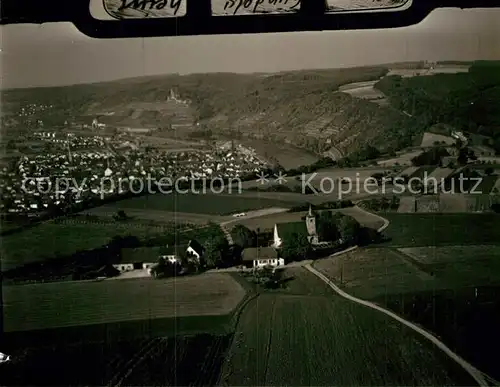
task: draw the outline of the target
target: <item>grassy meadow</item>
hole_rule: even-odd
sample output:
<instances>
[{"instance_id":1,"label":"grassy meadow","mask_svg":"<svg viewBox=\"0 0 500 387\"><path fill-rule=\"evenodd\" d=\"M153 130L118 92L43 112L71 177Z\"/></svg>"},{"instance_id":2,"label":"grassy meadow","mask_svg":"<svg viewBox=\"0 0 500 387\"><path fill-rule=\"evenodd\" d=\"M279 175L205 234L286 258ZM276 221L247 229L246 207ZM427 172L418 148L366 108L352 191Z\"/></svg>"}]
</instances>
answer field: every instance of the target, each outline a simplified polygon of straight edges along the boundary
<instances>
[{"instance_id":1,"label":"grassy meadow","mask_svg":"<svg viewBox=\"0 0 500 387\"><path fill-rule=\"evenodd\" d=\"M384 232L391 240L385 243L385 246L398 247L407 247L430 246L453 245L459 244L463 245L490 244L496 244L500 243L500 215L496 214L475 214L471 213L443 214L433 214L429 213L417 214L393 213L385 213L381 215L390 221L390 225Z\"/></svg>"},{"instance_id":2,"label":"grassy meadow","mask_svg":"<svg viewBox=\"0 0 500 387\"><path fill-rule=\"evenodd\" d=\"M220 385L363 385L466 385L472 383L469 378L430 344L424 341L398 323L381 314L338 297L320 280L303 268L285 269L285 276L289 277L288 288L263 293L249 302L240 317L229 352L224 363Z\"/></svg>"},{"instance_id":3,"label":"grassy meadow","mask_svg":"<svg viewBox=\"0 0 500 387\"><path fill-rule=\"evenodd\" d=\"M124 200L108 206L109 208L114 207L125 210L128 208L133 209L158 210L162 211L192 213L215 215L225 215L247 211L261 209L271 207L283 207L287 208L291 206L290 201L285 201L261 198L256 195L254 197L244 196L240 196L237 188L233 188L232 194L216 194L204 193L196 194L192 193L188 194L178 194L164 195L160 194L148 195Z\"/></svg>"}]
</instances>

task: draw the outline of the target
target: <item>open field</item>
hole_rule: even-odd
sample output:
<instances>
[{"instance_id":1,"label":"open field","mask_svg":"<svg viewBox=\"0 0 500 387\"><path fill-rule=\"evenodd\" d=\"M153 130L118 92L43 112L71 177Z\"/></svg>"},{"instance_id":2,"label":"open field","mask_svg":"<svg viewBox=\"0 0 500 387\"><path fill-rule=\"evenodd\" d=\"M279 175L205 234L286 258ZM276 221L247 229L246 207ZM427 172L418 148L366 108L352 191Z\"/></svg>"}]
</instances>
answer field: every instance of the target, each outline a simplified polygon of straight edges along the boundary
<instances>
[{"instance_id":1,"label":"open field","mask_svg":"<svg viewBox=\"0 0 500 387\"><path fill-rule=\"evenodd\" d=\"M232 335L199 334L192 336L167 337L138 339L116 342L82 343L57 347L33 348L22 355L22 362L14 362L2 368L2 381L7 385L54 385L73 385L97 386L112 385L139 386L155 385L168 386L184 385L197 386L213 385L217 382L225 351L230 343Z\"/></svg>"},{"instance_id":2,"label":"open field","mask_svg":"<svg viewBox=\"0 0 500 387\"><path fill-rule=\"evenodd\" d=\"M358 207L349 207L351 208L346 208L339 210L335 210L341 212L346 215L354 217L362 226L371 228L375 229L379 229L385 222L380 218L367 211L362 210Z\"/></svg>"},{"instance_id":3,"label":"open field","mask_svg":"<svg viewBox=\"0 0 500 387\"><path fill-rule=\"evenodd\" d=\"M437 212L442 213L464 213L491 212L491 205L499 200L490 195L483 195L447 194L442 194L438 195L426 195L417 197L407 196L402 196L398 212L403 213L412 213L416 212L421 213Z\"/></svg>"},{"instance_id":4,"label":"open field","mask_svg":"<svg viewBox=\"0 0 500 387\"><path fill-rule=\"evenodd\" d=\"M434 246L413 248L403 248L397 249L402 253L407 256L417 264L422 265L428 273L432 272L434 276L451 287L486 286L500 284L500 246L495 246L487 245L485 246L477 245L471 246L454 246L438 247Z\"/></svg>"},{"instance_id":5,"label":"open field","mask_svg":"<svg viewBox=\"0 0 500 387\"><path fill-rule=\"evenodd\" d=\"M115 236L133 235L139 238L174 230L171 223L163 227L157 226L142 226L138 224L118 223L119 222L101 224L95 223L90 224L76 222L72 223L70 218L69 222L58 223L54 221L49 221L10 235L2 237L1 256L1 269L5 271L27 263L46 260L54 257L72 254L81 251L99 247L107 243Z\"/></svg>"},{"instance_id":6,"label":"open field","mask_svg":"<svg viewBox=\"0 0 500 387\"><path fill-rule=\"evenodd\" d=\"M408 176L408 177L415 173L419 168L420 167L410 166L409 166L399 173L398 176Z\"/></svg>"},{"instance_id":7,"label":"open field","mask_svg":"<svg viewBox=\"0 0 500 387\"><path fill-rule=\"evenodd\" d=\"M224 274L206 274L197 276L155 281L151 278L116 281L84 282L70 282L9 286L3 288L4 312L4 328L5 332L45 329L81 325L99 324L123 321L190 316L221 315L230 313L244 297L245 291L231 276Z\"/></svg>"},{"instance_id":8,"label":"open field","mask_svg":"<svg viewBox=\"0 0 500 387\"><path fill-rule=\"evenodd\" d=\"M378 90L373 87L379 80L373 80L375 81L358 82L340 86L339 91L349 94L353 97L358 98L369 100L385 100L385 96L382 92Z\"/></svg>"},{"instance_id":9,"label":"open field","mask_svg":"<svg viewBox=\"0 0 500 387\"><path fill-rule=\"evenodd\" d=\"M498 231L500 227L500 215L496 214L417 214L385 213L381 215L390 221L389 227L383 232L392 239L385 243L386 246L407 247L453 245L469 245L482 244L495 245L500 243Z\"/></svg>"},{"instance_id":10,"label":"open field","mask_svg":"<svg viewBox=\"0 0 500 387\"><path fill-rule=\"evenodd\" d=\"M222 222L230 217L219 216L211 214L202 214L190 212L170 211L165 211L152 209L148 209L126 208L125 211L127 215L136 219L147 220L170 222L183 222L195 224L205 224L210 221L213 222ZM119 209L114 205L111 206L105 205L100 207L96 207L86 211L83 213L94 215L108 217L113 217Z\"/></svg>"},{"instance_id":11,"label":"open field","mask_svg":"<svg viewBox=\"0 0 500 387\"><path fill-rule=\"evenodd\" d=\"M397 75L402 77L427 76L437 74L452 74L465 72L469 72L470 65L451 65L449 66L445 65L441 65L431 69L397 69L395 68L390 70L387 76Z\"/></svg>"},{"instance_id":12,"label":"open field","mask_svg":"<svg viewBox=\"0 0 500 387\"><path fill-rule=\"evenodd\" d=\"M498 327L500 323L500 250L498 246L482 245L457 246L412 248L403 248L398 251L385 248L360 249L337 257L316 261L313 266L319 270L352 295L381 304L415 322L438 335L449 347L481 370L496 379L500 377L497 361L491 358L490 353L496 351L500 342ZM461 242L459 234L456 241Z\"/></svg>"},{"instance_id":13,"label":"open field","mask_svg":"<svg viewBox=\"0 0 500 387\"><path fill-rule=\"evenodd\" d=\"M423 135L422 141L420 145L422 147L431 147L436 146L435 142L441 143L442 141L446 145L453 145L456 141L453 137L427 132L426 131Z\"/></svg>"},{"instance_id":14,"label":"open field","mask_svg":"<svg viewBox=\"0 0 500 387\"><path fill-rule=\"evenodd\" d=\"M414 213L416 209L416 198L412 196L402 196L400 199L400 203L397 212L402 213Z\"/></svg>"},{"instance_id":15,"label":"open field","mask_svg":"<svg viewBox=\"0 0 500 387\"><path fill-rule=\"evenodd\" d=\"M144 210L158 210L168 212L180 212L213 215L225 215L270 207L290 207L290 203L285 201L268 199L261 198L254 194L252 199L251 195L241 196L235 188L234 194L212 194L208 193L192 194L175 194L167 195L157 194L144 196L128 199L105 206L106 208L127 211L127 209Z\"/></svg>"},{"instance_id":16,"label":"open field","mask_svg":"<svg viewBox=\"0 0 500 387\"><path fill-rule=\"evenodd\" d=\"M300 221L302 217L306 215L308 211L303 211L301 212L286 212L267 215L256 218L241 218L231 223L234 225L241 224L253 230L260 228L261 231L271 231L276 223L282 223ZM333 210L331 212L337 212L339 211L347 215L352 216L365 227L376 228L380 227L383 223L379 218L358 208L343 208L345 209Z\"/></svg>"},{"instance_id":17,"label":"open field","mask_svg":"<svg viewBox=\"0 0 500 387\"><path fill-rule=\"evenodd\" d=\"M489 194L493 189L496 186L497 182L500 178L500 177L496 175L492 175L490 176L483 176L481 180L481 182L475 189L475 191L480 192L483 194Z\"/></svg>"},{"instance_id":18,"label":"open field","mask_svg":"<svg viewBox=\"0 0 500 387\"><path fill-rule=\"evenodd\" d=\"M447 168L436 168L430 173L428 173L428 177L429 179L433 179L435 178L439 184L441 183L441 179L444 179L450 176L454 171L453 169Z\"/></svg>"},{"instance_id":19,"label":"open field","mask_svg":"<svg viewBox=\"0 0 500 387\"><path fill-rule=\"evenodd\" d=\"M459 289L463 287L500 285L500 246L473 246L458 246L410 248L400 248L396 250L384 248L377 248L359 249L336 257L319 260L314 263L314 267L342 286L350 293L363 299L372 299L391 294L402 294L444 289Z\"/></svg>"},{"instance_id":20,"label":"open field","mask_svg":"<svg viewBox=\"0 0 500 387\"><path fill-rule=\"evenodd\" d=\"M403 255L391 249L379 248L370 248L366 249L358 249L335 257L318 260L314 262L314 267L343 287L349 293L361 298L370 299L387 294L398 294L435 289L438 283L434 277L427 273L422 271L410 262L404 259Z\"/></svg>"},{"instance_id":21,"label":"open field","mask_svg":"<svg viewBox=\"0 0 500 387\"><path fill-rule=\"evenodd\" d=\"M320 280L309 273L298 273L304 268L297 268L292 274L294 278L290 282L290 287L309 295L294 295L295 291L280 291L276 293L263 293L249 303L242 313L218 384L227 386L260 385L440 385L474 384L466 375L427 342L423 341L409 330L383 315L338 297ZM303 285L293 284L299 280Z\"/></svg>"},{"instance_id":22,"label":"open field","mask_svg":"<svg viewBox=\"0 0 500 387\"><path fill-rule=\"evenodd\" d=\"M353 185L357 180L362 182L371 176L376 173L380 173L388 171L388 168L380 167L374 167L372 168L355 169L341 168L343 169L338 168L324 169L314 173L305 175L304 178L308 182L310 178L311 183L316 184L322 179L331 179L335 182L340 179L347 178L353 181Z\"/></svg>"},{"instance_id":23,"label":"open field","mask_svg":"<svg viewBox=\"0 0 500 387\"><path fill-rule=\"evenodd\" d=\"M411 161L413 158L418 156L424 152L421 150L414 150L416 151L412 151L404 153L398 154L397 157L392 158L384 160L377 161L377 164L382 167L391 167L400 165L401 166L409 166L411 165Z\"/></svg>"}]
</instances>

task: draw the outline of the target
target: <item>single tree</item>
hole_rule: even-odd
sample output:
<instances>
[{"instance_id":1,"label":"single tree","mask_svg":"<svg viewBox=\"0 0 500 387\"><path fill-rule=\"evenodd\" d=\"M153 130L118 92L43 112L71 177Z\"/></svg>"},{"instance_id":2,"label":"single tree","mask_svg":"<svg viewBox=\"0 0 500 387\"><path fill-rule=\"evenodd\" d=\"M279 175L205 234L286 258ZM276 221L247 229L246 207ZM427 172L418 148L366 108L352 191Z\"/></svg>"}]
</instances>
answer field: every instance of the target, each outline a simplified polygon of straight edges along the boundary
<instances>
[{"instance_id":1,"label":"single tree","mask_svg":"<svg viewBox=\"0 0 500 387\"><path fill-rule=\"evenodd\" d=\"M325 241L334 241L338 239L339 235L337 227L336 222L331 212L332 211L321 211L317 219L317 230L320 240Z\"/></svg>"},{"instance_id":2,"label":"single tree","mask_svg":"<svg viewBox=\"0 0 500 387\"><path fill-rule=\"evenodd\" d=\"M256 233L243 225L239 224L234 227L231 231L231 236L235 244L243 248L254 247L256 242Z\"/></svg>"},{"instance_id":3,"label":"single tree","mask_svg":"<svg viewBox=\"0 0 500 387\"><path fill-rule=\"evenodd\" d=\"M229 245L227 239L223 236L218 235L209 237L205 242L204 246L205 250L204 255L205 265L210 268L215 267L219 267L223 265L227 256L228 250Z\"/></svg>"},{"instance_id":4,"label":"single tree","mask_svg":"<svg viewBox=\"0 0 500 387\"><path fill-rule=\"evenodd\" d=\"M360 225L358 221L352 217L347 215L343 215L339 220L338 225L341 238L344 243L351 245L357 244L360 230Z\"/></svg>"}]
</instances>

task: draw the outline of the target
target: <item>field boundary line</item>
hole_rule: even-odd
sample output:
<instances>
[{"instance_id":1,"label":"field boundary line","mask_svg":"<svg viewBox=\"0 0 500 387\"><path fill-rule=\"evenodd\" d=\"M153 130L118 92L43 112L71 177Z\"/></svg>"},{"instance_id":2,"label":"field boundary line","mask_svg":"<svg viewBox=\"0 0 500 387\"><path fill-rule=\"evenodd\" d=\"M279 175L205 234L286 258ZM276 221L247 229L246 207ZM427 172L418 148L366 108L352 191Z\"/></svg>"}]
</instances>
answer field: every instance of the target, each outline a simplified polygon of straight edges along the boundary
<instances>
[{"instance_id":1,"label":"field boundary line","mask_svg":"<svg viewBox=\"0 0 500 387\"><path fill-rule=\"evenodd\" d=\"M228 354L225 358L222 364L221 372L217 381L216 385L219 386L223 385L226 386L228 385L224 381L228 379L232 372L232 367L231 362L232 358L231 349L238 338L237 337L238 334L237 329L240 320L246 306L251 302L259 297L261 293L255 292L257 293L246 293L248 294L236 308L230 322L230 324L234 326L234 330L232 339L228 346L227 352Z\"/></svg>"},{"instance_id":2,"label":"field boundary line","mask_svg":"<svg viewBox=\"0 0 500 387\"><path fill-rule=\"evenodd\" d=\"M314 268L308 262L304 267L323 281L339 295L348 300L381 312L406 326L430 341L465 370L480 386L488 387L489 385L485 378L490 379L488 375L484 374L454 352L435 336L431 333L421 328L415 324L399 316L395 313L376 304L353 296L345 292L336 285L326 276ZM381 232L389 226L389 220L378 215L361 208L356 205L356 207L363 211L384 221L383 225L377 229L377 232ZM354 246L353 248L345 250L336 254L337 255L353 250L359 246Z\"/></svg>"},{"instance_id":3,"label":"field boundary line","mask_svg":"<svg viewBox=\"0 0 500 387\"><path fill-rule=\"evenodd\" d=\"M267 381L268 374L269 370L269 360L271 356L272 347L273 333L273 329L269 329L269 335L267 343L267 352L265 356L267 358L265 359L266 363L264 373L264 383L268 382ZM274 297L273 302L273 306L271 318L271 325L272 327L276 318L276 303L277 297Z\"/></svg>"},{"instance_id":4,"label":"field boundary line","mask_svg":"<svg viewBox=\"0 0 500 387\"><path fill-rule=\"evenodd\" d=\"M304 266L312 273L322 280L338 294L342 297L348 300L381 312L408 327L430 341L464 369L478 384L480 386L488 387L489 385L485 379L482 372L477 369L450 349L436 337L432 334L419 327L413 323L382 307L371 302L357 298L343 291L328 278L309 264Z\"/></svg>"}]
</instances>

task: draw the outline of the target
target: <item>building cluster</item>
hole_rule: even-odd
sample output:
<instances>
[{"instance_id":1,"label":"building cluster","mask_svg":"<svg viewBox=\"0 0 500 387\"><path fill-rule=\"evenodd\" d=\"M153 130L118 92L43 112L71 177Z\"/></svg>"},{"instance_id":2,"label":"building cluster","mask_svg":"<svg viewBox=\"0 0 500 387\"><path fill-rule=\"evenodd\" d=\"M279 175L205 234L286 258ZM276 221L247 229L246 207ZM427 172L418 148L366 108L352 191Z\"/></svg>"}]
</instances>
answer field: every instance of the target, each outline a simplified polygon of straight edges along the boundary
<instances>
[{"instance_id":1,"label":"building cluster","mask_svg":"<svg viewBox=\"0 0 500 387\"><path fill-rule=\"evenodd\" d=\"M18 113L19 118L20 117L29 117L48 110L54 108L54 106L52 105L39 104L31 103L32 104L27 104L21 107Z\"/></svg>"},{"instance_id":2,"label":"building cluster","mask_svg":"<svg viewBox=\"0 0 500 387\"><path fill-rule=\"evenodd\" d=\"M190 260L199 264L204 254L204 248L197 240L190 240L187 244L161 247L150 247L128 248L123 248L120 253L121 257L120 262L113 265L121 274L137 270L146 270L149 275L155 275L154 268L158 266L158 262L162 260L166 263L182 266L183 263L181 257L183 256Z\"/></svg>"},{"instance_id":3,"label":"building cluster","mask_svg":"<svg viewBox=\"0 0 500 387\"><path fill-rule=\"evenodd\" d=\"M252 150L241 146L223 147L216 146L212 151L204 152L194 150L181 152L166 152L153 149L121 148L108 138L97 136L84 137L73 134L62 134L50 132L37 132L34 136L58 145L37 154L22 156L14 167L5 167L0 170L0 212L32 216L59 208L64 208L93 199L101 199L131 191L137 195L137 189L149 189L148 181L156 182L163 178L168 178L167 182L179 179L193 179L234 178L256 173L267 165ZM134 185L134 180L142 180L141 185Z\"/></svg>"},{"instance_id":4,"label":"building cluster","mask_svg":"<svg viewBox=\"0 0 500 387\"><path fill-rule=\"evenodd\" d=\"M105 138L101 136L96 135L92 136L79 136L72 133L61 134L57 132L51 132L39 131L34 133L32 138L56 145L60 145L64 147L68 146L72 149L84 148L103 147L105 146L105 142L110 138Z\"/></svg>"},{"instance_id":5,"label":"building cluster","mask_svg":"<svg viewBox=\"0 0 500 387\"><path fill-rule=\"evenodd\" d=\"M461 143L467 144L468 140L466 136L460 131L452 131L451 135L452 137L461 141L463 142Z\"/></svg>"}]
</instances>

